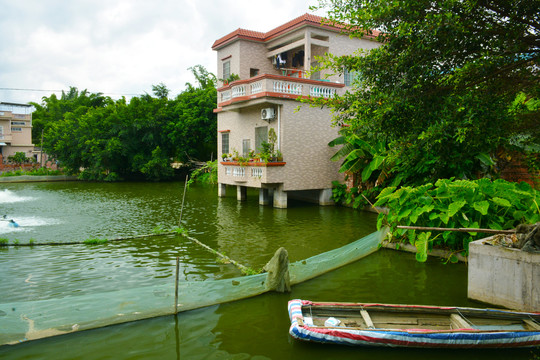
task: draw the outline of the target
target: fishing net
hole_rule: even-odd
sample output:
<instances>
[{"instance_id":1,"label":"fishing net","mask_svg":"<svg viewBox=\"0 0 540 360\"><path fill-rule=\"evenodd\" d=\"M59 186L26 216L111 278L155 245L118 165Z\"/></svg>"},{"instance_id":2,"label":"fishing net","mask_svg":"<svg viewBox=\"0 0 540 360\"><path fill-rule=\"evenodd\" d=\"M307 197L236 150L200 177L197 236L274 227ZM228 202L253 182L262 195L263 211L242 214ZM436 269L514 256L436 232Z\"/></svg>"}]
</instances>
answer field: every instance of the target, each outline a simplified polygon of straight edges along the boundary
<instances>
[{"instance_id":1,"label":"fishing net","mask_svg":"<svg viewBox=\"0 0 540 360\"><path fill-rule=\"evenodd\" d=\"M137 288L121 289L115 291L34 301L0 303L0 345L15 343L131 321L172 314L176 313L175 302L175 283ZM221 303L247 298L270 291L267 284L267 274L261 274L230 279L184 282L178 283L178 311L185 311ZM340 248L314 256L310 258L290 264L289 269L290 283L293 285L310 279L355 261L376 251L387 231L381 230Z\"/></svg>"}]
</instances>

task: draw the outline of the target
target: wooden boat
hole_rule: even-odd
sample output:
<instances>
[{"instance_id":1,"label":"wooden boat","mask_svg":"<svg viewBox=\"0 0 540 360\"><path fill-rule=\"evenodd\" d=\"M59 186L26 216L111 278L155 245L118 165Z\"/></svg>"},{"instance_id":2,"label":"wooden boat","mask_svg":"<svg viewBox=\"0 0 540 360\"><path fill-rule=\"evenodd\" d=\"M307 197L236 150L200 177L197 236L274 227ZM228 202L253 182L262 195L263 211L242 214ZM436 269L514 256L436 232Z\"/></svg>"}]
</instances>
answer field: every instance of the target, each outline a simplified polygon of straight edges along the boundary
<instances>
[{"instance_id":1,"label":"wooden boat","mask_svg":"<svg viewBox=\"0 0 540 360\"><path fill-rule=\"evenodd\" d=\"M486 348L509 347L531 347L540 345L540 313L527 313L493 309L480 309L461 307L445 307L414 305L396 305L384 304L315 302L303 300L291 300L288 304L289 316L291 320L290 335L296 339L315 342L365 346L413 347L428 348Z\"/></svg>"}]
</instances>

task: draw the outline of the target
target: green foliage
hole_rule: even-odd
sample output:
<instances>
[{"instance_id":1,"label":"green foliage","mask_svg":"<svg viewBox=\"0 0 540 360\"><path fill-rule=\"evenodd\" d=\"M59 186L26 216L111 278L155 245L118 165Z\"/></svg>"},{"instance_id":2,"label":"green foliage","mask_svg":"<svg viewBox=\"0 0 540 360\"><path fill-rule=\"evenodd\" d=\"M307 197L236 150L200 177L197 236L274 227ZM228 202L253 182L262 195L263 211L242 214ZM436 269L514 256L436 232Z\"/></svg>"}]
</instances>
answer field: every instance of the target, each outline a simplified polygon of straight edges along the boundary
<instances>
[{"instance_id":1,"label":"green foliage","mask_svg":"<svg viewBox=\"0 0 540 360\"><path fill-rule=\"evenodd\" d=\"M58 170L53 170L46 168L37 168L35 169L30 170L26 170L20 169L21 170L3 172L0 176L1 177L20 176L24 175L35 176L51 176L62 175L64 171Z\"/></svg>"},{"instance_id":2,"label":"green foliage","mask_svg":"<svg viewBox=\"0 0 540 360\"><path fill-rule=\"evenodd\" d=\"M212 185L217 183L217 159L213 161L208 161L205 165L193 171L187 184L188 186L196 182L207 184L212 184Z\"/></svg>"},{"instance_id":3,"label":"green foliage","mask_svg":"<svg viewBox=\"0 0 540 360\"><path fill-rule=\"evenodd\" d=\"M540 116L540 83L538 42L540 33L532 24L537 24L538 6L536 2L513 1L481 2L471 0L415 1L411 2L387 0L323 0L320 7L328 7L330 22L340 24L351 37L371 36L380 43L380 47L345 56L334 56L330 54L319 60L322 67L340 75L345 68L358 74L358 81L352 91L337 97L310 99L314 106L329 106L336 112L335 124L349 124L348 143L356 145L343 165L357 169L366 178L373 169L386 164L390 173L401 175L404 184L417 185L445 178L473 179L492 174L496 169L493 156L500 148L540 152L540 128L537 123ZM361 139L374 148L381 139L386 143L387 151L373 165L358 149L355 139Z\"/></svg>"},{"instance_id":4,"label":"green foliage","mask_svg":"<svg viewBox=\"0 0 540 360\"><path fill-rule=\"evenodd\" d=\"M35 143L41 143L41 128L44 132L44 151L60 160L66 172L80 175L81 179L108 181L143 178L154 181L171 178L175 173L169 164L174 161L186 161L192 158L205 159L216 153L216 115L212 112L216 105L215 76L209 73L201 66L196 66L190 69L194 74L200 86L187 85L187 89L174 99L168 99L168 90L164 84L153 85L154 98L148 94L132 98L128 103L125 98L115 101L97 94L89 94L86 90L80 93L74 87L60 99L53 95L43 98L42 104L35 104L34 122L40 124L39 139L34 139Z\"/></svg>"},{"instance_id":5,"label":"green foliage","mask_svg":"<svg viewBox=\"0 0 540 360\"><path fill-rule=\"evenodd\" d=\"M83 243L87 245L102 245L107 243L108 241L108 239L90 238L83 241Z\"/></svg>"},{"instance_id":6,"label":"green foliage","mask_svg":"<svg viewBox=\"0 0 540 360\"><path fill-rule=\"evenodd\" d=\"M358 187L353 187L349 190L347 190L347 186L338 182L339 181L334 181L332 190L332 199L337 203L346 205L351 206L355 209L364 207L369 206L375 202L377 196L381 190L379 186L371 188L365 189L361 189Z\"/></svg>"},{"instance_id":7,"label":"green foliage","mask_svg":"<svg viewBox=\"0 0 540 360\"><path fill-rule=\"evenodd\" d=\"M13 163L19 164L23 164L29 161L30 159L26 157L25 153L23 152L16 152L15 155L11 156L8 157L8 161L15 162Z\"/></svg>"},{"instance_id":8,"label":"green foliage","mask_svg":"<svg viewBox=\"0 0 540 360\"><path fill-rule=\"evenodd\" d=\"M396 225L451 228L474 228L511 229L522 223L531 224L540 221L540 192L523 182L518 184L500 180L481 179L474 181L441 179L436 182L416 187L403 187L398 189L391 187L382 190L375 205L388 208L388 214L380 214L377 223L379 229L384 225L389 225L393 238L399 241L405 240L416 246L418 251L417 259L424 262L427 250L435 246L467 251L470 242L486 235L477 233L444 232L432 238L430 233L413 230L398 229Z\"/></svg>"},{"instance_id":9,"label":"green foliage","mask_svg":"<svg viewBox=\"0 0 540 360\"><path fill-rule=\"evenodd\" d=\"M187 235L187 229L186 229L182 227L176 227L172 229L172 231L180 235Z\"/></svg>"},{"instance_id":10,"label":"green foliage","mask_svg":"<svg viewBox=\"0 0 540 360\"><path fill-rule=\"evenodd\" d=\"M5 238L0 238L0 247L4 246L8 246L9 243L9 239Z\"/></svg>"}]
</instances>

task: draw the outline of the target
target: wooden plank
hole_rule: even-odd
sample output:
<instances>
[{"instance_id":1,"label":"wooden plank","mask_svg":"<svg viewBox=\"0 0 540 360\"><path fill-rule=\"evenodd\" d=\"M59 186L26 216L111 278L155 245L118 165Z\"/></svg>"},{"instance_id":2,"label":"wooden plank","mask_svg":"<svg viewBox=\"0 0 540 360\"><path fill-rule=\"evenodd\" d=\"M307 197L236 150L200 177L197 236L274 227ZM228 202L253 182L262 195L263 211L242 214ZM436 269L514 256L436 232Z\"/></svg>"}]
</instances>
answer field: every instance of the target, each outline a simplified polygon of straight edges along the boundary
<instances>
[{"instance_id":1,"label":"wooden plank","mask_svg":"<svg viewBox=\"0 0 540 360\"><path fill-rule=\"evenodd\" d=\"M362 309L361 311L360 309L360 313L367 327L371 329L375 328L370 316L369 315L367 311Z\"/></svg>"},{"instance_id":2,"label":"wooden plank","mask_svg":"<svg viewBox=\"0 0 540 360\"><path fill-rule=\"evenodd\" d=\"M515 234L515 230L497 230L493 229L473 228L451 228L431 227L409 226L402 226L398 225L397 228L402 229L406 229L426 231L444 231L467 232L475 232L495 234Z\"/></svg>"}]
</instances>

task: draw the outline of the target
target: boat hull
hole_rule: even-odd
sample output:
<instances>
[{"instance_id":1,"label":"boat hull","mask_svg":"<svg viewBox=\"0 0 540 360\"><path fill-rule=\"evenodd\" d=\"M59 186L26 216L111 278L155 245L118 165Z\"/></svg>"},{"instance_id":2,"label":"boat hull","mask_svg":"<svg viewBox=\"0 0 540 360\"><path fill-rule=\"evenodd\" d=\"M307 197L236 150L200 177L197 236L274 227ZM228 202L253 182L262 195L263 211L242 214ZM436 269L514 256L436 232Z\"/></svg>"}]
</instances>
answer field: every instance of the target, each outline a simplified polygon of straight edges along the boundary
<instances>
[{"instance_id":1,"label":"boat hull","mask_svg":"<svg viewBox=\"0 0 540 360\"><path fill-rule=\"evenodd\" d=\"M484 330L472 327L450 329L404 328L378 327L376 321L369 329L365 323L361 326L348 327L344 326L328 326L313 324L316 315L310 320L312 313L317 314L321 306L325 308L323 315L332 315L332 310L337 310L335 319L341 317L342 323L348 320L345 309L359 314L363 310L368 318L368 311L380 317L382 313L386 309L397 318L404 318L402 314L408 310L412 311L417 316L427 316L423 313L435 314L439 322L447 316L457 313L470 313L471 308L443 307L404 305L333 303L316 303L304 300L291 300L288 305L291 324L289 332L292 337L300 340L316 342L357 346L377 346L427 348L476 348L525 347L540 346L540 328L518 330L508 329L492 330ZM540 319L540 314L530 313L522 313L500 310L478 310L492 317L509 319L515 316L521 316L535 327ZM372 320L367 319L368 323Z\"/></svg>"}]
</instances>

